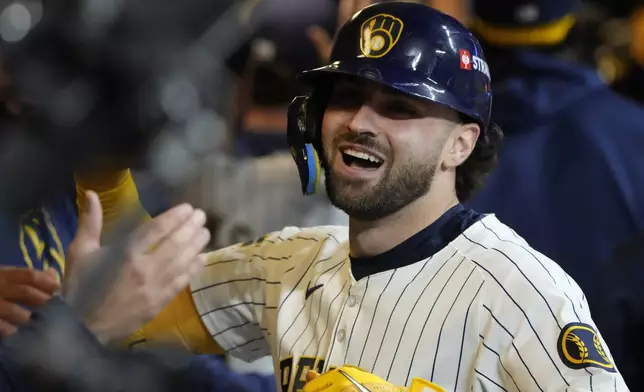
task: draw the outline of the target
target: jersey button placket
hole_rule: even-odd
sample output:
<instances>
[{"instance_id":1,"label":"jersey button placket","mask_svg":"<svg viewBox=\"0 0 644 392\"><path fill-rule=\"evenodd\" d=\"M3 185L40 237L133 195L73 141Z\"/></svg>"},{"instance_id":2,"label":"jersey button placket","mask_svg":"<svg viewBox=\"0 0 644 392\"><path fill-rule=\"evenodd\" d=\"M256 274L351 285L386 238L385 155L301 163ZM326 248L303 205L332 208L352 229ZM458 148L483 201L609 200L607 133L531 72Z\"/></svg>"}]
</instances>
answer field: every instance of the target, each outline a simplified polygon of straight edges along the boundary
<instances>
[{"instance_id":1,"label":"jersey button placket","mask_svg":"<svg viewBox=\"0 0 644 392\"><path fill-rule=\"evenodd\" d=\"M360 294L363 294L364 288L360 283L352 285L352 286L349 290L348 295L345 300L345 304L339 317L336 328L335 340L330 351L329 356L330 363L336 364L342 364L348 348L351 328L354 324L355 319L358 315L359 304L361 299Z\"/></svg>"},{"instance_id":2,"label":"jersey button placket","mask_svg":"<svg viewBox=\"0 0 644 392\"><path fill-rule=\"evenodd\" d=\"M345 338L346 338L346 334L345 329L339 329L336 336L337 341L341 343L344 342Z\"/></svg>"}]
</instances>

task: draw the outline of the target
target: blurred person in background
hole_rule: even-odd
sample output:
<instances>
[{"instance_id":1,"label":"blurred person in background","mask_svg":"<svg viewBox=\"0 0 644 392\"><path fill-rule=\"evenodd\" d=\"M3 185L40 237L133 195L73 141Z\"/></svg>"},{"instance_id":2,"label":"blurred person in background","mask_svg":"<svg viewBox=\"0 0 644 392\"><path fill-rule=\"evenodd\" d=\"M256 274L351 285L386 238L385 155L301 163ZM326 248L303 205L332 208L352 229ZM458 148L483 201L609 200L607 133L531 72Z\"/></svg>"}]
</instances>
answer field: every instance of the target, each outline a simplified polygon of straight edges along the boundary
<instances>
[{"instance_id":1,"label":"blurred person in background","mask_svg":"<svg viewBox=\"0 0 644 392\"><path fill-rule=\"evenodd\" d=\"M333 23L331 19L334 14L335 6L333 0L270 0L259 3L253 10L250 18L255 22L256 32L229 58L228 65L235 78L233 89L235 93L232 101L231 116L228 120L231 124L231 151L238 156L262 156L288 150L285 140L286 128L286 110L294 95L301 92L301 87L295 77L299 71L318 65L315 49L306 38L305 31L310 24L319 24L326 26Z\"/></svg>"},{"instance_id":2,"label":"blurred person in background","mask_svg":"<svg viewBox=\"0 0 644 392\"><path fill-rule=\"evenodd\" d=\"M28 309L43 305L59 287L65 268L65 253L75 234L78 223L73 176L70 172L68 182L54 191L43 205L33 207L21 213L18 222L11 216L0 216L0 247L2 251L2 258L0 262L0 336L3 337L15 332L17 326L24 324L29 320L30 314ZM0 72L0 122L5 128L8 123L29 112L29 105L17 96L10 77L3 68ZM13 135L4 131L0 136L0 143Z\"/></svg>"},{"instance_id":3,"label":"blurred person in background","mask_svg":"<svg viewBox=\"0 0 644 392\"><path fill-rule=\"evenodd\" d=\"M110 232L125 213L136 209L145 214L145 207L141 205L138 191L129 167L135 167L136 163L121 160L122 156L136 157L137 164L145 157L146 148L135 143L127 143L131 139L137 139L140 135L129 132L126 137L110 150L114 155L110 154L89 170L69 174L69 183L67 187L59 186L65 190L62 201L54 214L47 210L41 212L41 207L34 209L41 214L29 214L24 218L18 235L14 234L17 223L7 219L6 244L9 249L20 249L20 252L8 253L12 257L5 257L3 262L17 267L0 273L0 298L6 312L0 314L0 318L7 327L7 333L15 332L15 328L27 322L31 316L29 307L36 308L51 298L53 293L60 288L59 281L64 279L67 252L72 238L77 231L78 217L87 213L86 206L81 201L88 190L92 190L97 193L103 207L103 215L106 232ZM171 1L160 5L149 1L147 5L153 4L155 13L151 14L137 10L131 14L132 20L118 26L124 29L120 31L127 38L128 34L133 34L135 38L126 42L138 46L137 50L142 48L141 43L163 41L160 46L166 45L170 48L180 40L184 41L206 29L205 23L211 23L217 10L213 9L227 4L218 1L215 5L205 6L198 1L182 3L181 10L175 10ZM53 46L64 45L41 30L40 39L37 34L33 44L26 44L22 54L28 58L31 54L30 50L42 55L39 51L45 45L45 51ZM65 61L74 55L73 48L61 58L44 56L43 66L47 72L46 66L61 67L71 75L85 71L73 68L79 64ZM96 61L89 65L91 82L102 83L101 76L105 77L103 65L108 68L113 64L109 61ZM222 370L212 374L222 378L221 372L227 372L233 380L236 374L230 371L220 358L202 357L212 369ZM155 333L149 329L144 328L133 335L127 342L131 346L144 346L146 333ZM117 65L117 71L127 74L123 79L118 78L112 87L123 87L122 83L133 69L126 69L126 65ZM22 108L13 100L8 100L7 111L19 115L24 115ZM252 390L275 390L272 375L266 389L263 384L254 386ZM182 326L173 330L173 334L180 335L186 331L182 328L195 328L195 325ZM161 38L155 28L155 24L163 25L165 34ZM44 9L45 16L56 15L55 7ZM138 85L127 83L127 91L138 92ZM220 349L209 350L207 345L204 354L222 353ZM1 82L5 86L10 85L11 79L3 75ZM50 20L60 21L64 14L73 19L73 16L62 13ZM78 154L83 152L83 144L73 144L78 147ZM120 128L116 127L114 133L123 136ZM19 242L17 238L24 233L25 241ZM156 48L164 54L173 50ZM53 272L40 273L49 266ZM94 42L98 48L107 42ZM145 80L145 75L138 75L137 80ZM106 104L106 112L115 109ZM55 25L50 25L50 31L56 32ZM93 53L88 61L96 60ZM152 130L141 134L155 134ZM141 195L154 199L154 195ZM179 340L188 346L189 341ZM139 3L144 11L146 5ZM52 225L47 219L51 215ZM120 123L117 115L115 123ZM40 26L49 26L40 22ZM142 147L140 151L136 152L138 147ZM101 90L97 95L106 92ZM223 89L216 94L222 94ZM171 318L175 315L167 314ZM111 88L110 93L115 94ZM118 39L112 36L119 43Z\"/></svg>"},{"instance_id":4,"label":"blurred person in background","mask_svg":"<svg viewBox=\"0 0 644 392\"><path fill-rule=\"evenodd\" d=\"M78 218L89 213L88 206L84 201L89 190L97 194L101 204L101 224L104 230L94 241L100 241L101 235L111 232L125 215L138 209L147 216L131 171L126 166L118 153L102 161L94 169L69 173L69 183L56 188L44 204L30 209L21 216L20 225L4 216L0 218L0 238L4 252L0 270L0 336L7 337L30 322L33 311L39 310L60 291L66 272L66 266L73 238L85 237ZM223 390L275 391L273 374L268 377L256 374L239 374L231 370L222 358L211 355L196 357L194 363L196 369L217 378ZM7 75L3 73L4 101L0 123L5 124L18 116L29 116L29 105L11 95L11 83ZM143 329L124 341L131 347L144 343ZM12 378L8 383L17 391L26 391ZM209 351L221 354L220 349ZM119 346L124 342L116 342Z\"/></svg>"},{"instance_id":5,"label":"blurred person in background","mask_svg":"<svg viewBox=\"0 0 644 392\"><path fill-rule=\"evenodd\" d=\"M602 53L607 58L608 66L612 65L619 73L617 78L613 81L612 86L616 91L639 102L644 104L644 5L638 3L634 0L629 0L618 12L604 30L607 42Z\"/></svg>"},{"instance_id":6,"label":"blurred person in background","mask_svg":"<svg viewBox=\"0 0 644 392\"><path fill-rule=\"evenodd\" d=\"M54 188L43 205L33 207L22 213L18 224L7 216L0 217L0 239L3 251L0 270L0 335L5 336L14 332L17 327L27 322L30 316L29 309L43 305L60 287L60 283L64 277L68 249L78 229L79 212L83 210L81 203L86 189L92 189L100 195L105 215L105 227L108 232L132 205L132 200L138 200L139 195L129 170L116 164L116 156L107 166L76 173L69 172L68 182ZM30 101L14 92L10 75L3 70L0 79L2 101L0 122L4 128L13 121L20 121L32 114ZM3 132L0 136L5 140L13 136L9 132Z\"/></svg>"},{"instance_id":7,"label":"blurred person in background","mask_svg":"<svg viewBox=\"0 0 644 392\"><path fill-rule=\"evenodd\" d=\"M208 226L213 234L210 248L215 249L254 239L263 234L288 226L344 225L348 223L347 215L330 204L321 184L321 192L311 197L303 197L296 165L293 161L286 139L287 108L291 101L302 90L294 76L301 70L314 67L318 62L314 47L307 40L305 29L312 24L327 25L335 9L331 0L276 0L262 2L250 11L250 15L242 15L257 24L258 29L228 60L231 88L235 92L229 102L222 102L222 113L230 113L230 117L224 119L221 127L227 127L229 138L222 149L215 151L205 159L182 196L205 209L208 215ZM255 372L274 379L272 358L266 357L249 364L231 356L227 358L230 367L239 372Z\"/></svg>"},{"instance_id":8,"label":"blurred person in background","mask_svg":"<svg viewBox=\"0 0 644 392\"><path fill-rule=\"evenodd\" d=\"M476 0L472 27L482 41L494 79L495 100L492 117L504 130L506 139L499 156L499 166L491 175L486 185L469 204L473 208L492 212L509 224L538 250L557 260L585 292L593 310L614 287L608 286L601 274L602 268L608 267L614 250L623 243L631 240L644 230L644 137L644 108L612 91L599 76L598 71L571 59L567 39L575 24L578 1L572 0ZM615 354L616 366L626 366L629 359ZM610 321L597 315L597 324L602 331ZM628 384L633 382L632 377L624 375Z\"/></svg>"},{"instance_id":9,"label":"blurred person in background","mask_svg":"<svg viewBox=\"0 0 644 392\"><path fill-rule=\"evenodd\" d=\"M604 82L620 94L640 102L644 102L644 12L639 0L619 0L608 3L600 0L585 0L575 13L576 22L567 40L570 51L578 59L596 68Z\"/></svg>"},{"instance_id":10,"label":"blurred person in background","mask_svg":"<svg viewBox=\"0 0 644 392\"><path fill-rule=\"evenodd\" d=\"M644 342L639 338L644 330L644 287L642 283L644 274L644 231L642 233L617 247L613 253L611 262L599 273L607 289L593 308L593 312L600 321L596 323L602 327L602 335L610 345L612 356L622 362L616 362L630 389L634 391L644 391Z\"/></svg>"},{"instance_id":11,"label":"blurred person in background","mask_svg":"<svg viewBox=\"0 0 644 392\"><path fill-rule=\"evenodd\" d=\"M35 209L24 217L17 236L10 231L4 231L2 238L6 256L2 264L12 266L0 268L0 332L5 338L30 322L33 311L38 310L49 301L62 289L68 289L67 284L60 284L66 277L66 269L69 259L77 259L98 248L102 237L112 231L123 217L137 209L150 219L140 201L139 194L130 169L110 165L72 174L72 188L58 198L52 198L53 202ZM231 370L222 358L208 355L194 358L195 369L216 378L221 390L275 391L274 378L255 374L239 374ZM146 334L151 332L144 327L125 340L124 334L112 343L122 346L125 341L131 348L144 345ZM103 328L100 324L87 327L99 336ZM148 260L148 264L155 270L161 268L155 260ZM95 193L96 202L87 202L87 194ZM18 392L27 391L15 386L15 379L9 382ZM219 348L206 351L211 354L221 354ZM186 331L179 328L172 332L178 335ZM194 325L182 326L189 331ZM133 306L130 300L126 308ZM6 226L15 228L15 224ZM165 317L174 317L171 313Z\"/></svg>"},{"instance_id":12,"label":"blurred person in background","mask_svg":"<svg viewBox=\"0 0 644 392\"><path fill-rule=\"evenodd\" d=\"M599 273L608 289L603 292L594 305L593 309L604 337L610 345L613 354L619 361L621 371L632 390L644 390L644 348L639 337L644 328L644 289L642 282L644 275L644 231L616 247L611 255L611 261ZM599 29L602 40L596 51L598 68L615 91L644 104L644 6L638 0L622 0L608 4L596 5L604 11L605 17Z\"/></svg>"},{"instance_id":13,"label":"blurred person in background","mask_svg":"<svg viewBox=\"0 0 644 392\"><path fill-rule=\"evenodd\" d=\"M247 381L235 383L224 366L213 366L184 356L185 363L169 367L144 355L109 352L102 347L124 338L156 313L151 309L164 307L203 267L203 258L198 256L209 240L208 232L204 227L206 214L185 204L177 206L140 226L128 242L125 253L100 251L104 218L98 195L88 191L83 200L84 211L80 217L78 230L67 255L67 267L62 290L42 306L35 307L29 321L3 340L0 346L0 390L20 392L43 390L77 391L92 390L168 390L169 385L155 385L165 378L168 383L178 371L196 382L205 382L209 390L254 390ZM105 283L108 293L85 281L101 255L121 257L125 259L115 278ZM118 325L113 324L116 314L128 320ZM91 279L104 279L105 265L99 265L101 274ZM92 296L95 302L79 306L80 301ZM149 380L149 371L157 372L155 379ZM209 380L208 374L217 374L218 378ZM117 261L101 260L103 264ZM94 388L82 388L90 384Z\"/></svg>"},{"instance_id":14,"label":"blurred person in background","mask_svg":"<svg viewBox=\"0 0 644 392\"><path fill-rule=\"evenodd\" d=\"M323 193L310 198L302 197L297 169L293 162L286 140L286 109L294 96L302 91L294 76L303 69L314 67L318 63L314 48L307 40L304 31L312 23L325 23L334 10L330 1L302 0L278 0L261 3L254 9L251 17L259 23L259 29L228 61L234 92L230 107L230 117L224 119L229 137L225 148L215 151L204 161L186 193L191 201L205 208L209 215L214 248L251 240L264 233L288 225L344 224L349 221L345 214L333 207Z\"/></svg>"}]
</instances>

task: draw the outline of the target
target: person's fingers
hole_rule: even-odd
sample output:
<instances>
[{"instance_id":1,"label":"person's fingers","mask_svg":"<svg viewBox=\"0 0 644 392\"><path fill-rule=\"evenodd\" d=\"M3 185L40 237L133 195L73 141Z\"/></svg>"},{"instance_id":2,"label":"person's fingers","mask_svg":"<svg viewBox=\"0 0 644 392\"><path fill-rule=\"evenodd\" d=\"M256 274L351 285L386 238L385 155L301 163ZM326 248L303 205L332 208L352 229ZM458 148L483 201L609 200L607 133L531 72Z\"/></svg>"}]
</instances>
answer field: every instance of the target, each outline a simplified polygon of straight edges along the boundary
<instances>
[{"instance_id":1,"label":"person's fingers","mask_svg":"<svg viewBox=\"0 0 644 392\"><path fill-rule=\"evenodd\" d=\"M2 299L12 302L18 303L22 305L33 307L43 306L45 303L51 299L52 293L45 292L32 286L21 284L12 285L4 289Z\"/></svg>"},{"instance_id":2,"label":"person's fingers","mask_svg":"<svg viewBox=\"0 0 644 392\"><path fill-rule=\"evenodd\" d=\"M200 253L202 254L197 255L191 264L190 270L189 268L190 273L193 277L200 273L202 269L206 266L208 258L208 254L204 253Z\"/></svg>"},{"instance_id":3,"label":"person's fingers","mask_svg":"<svg viewBox=\"0 0 644 392\"><path fill-rule=\"evenodd\" d=\"M14 326L0 319L0 337L6 337L16 332L17 328Z\"/></svg>"},{"instance_id":4,"label":"person's fingers","mask_svg":"<svg viewBox=\"0 0 644 392\"><path fill-rule=\"evenodd\" d=\"M0 300L0 320L1 320L15 326L25 325L29 320L31 316L31 312L15 303L10 302L5 300Z\"/></svg>"},{"instance_id":5,"label":"person's fingers","mask_svg":"<svg viewBox=\"0 0 644 392\"><path fill-rule=\"evenodd\" d=\"M35 288L48 294L52 294L60 289L60 283L57 278L56 272L52 268L51 272L47 271L34 271L33 278L31 285Z\"/></svg>"},{"instance_id":6,"label":"person's fingers","mask_svg":"<svg viewBox=\"0 0 644 392\"><path fill-rule=\"evenodd\" d=\"M206 220L206 216L203 210L197 209L189 219L185 221L158 244L150 254L161 255L165 256L169 258L173 258L180 254L185 246L205 224Z\"/></svg>"},{"instance_id":7,"label":"person's fingers","mask_svg":"<svg viewBox=\"0 0 644 392\"><path fill-rule=\"evenodd\" d=\"M178 228L157 245L149 255L156 260L160 259L164 259L174 263L182 254L196 237L206 222L206 214L201 210L196 210L193 215ZM158 268L167 268L167 266L160 266Z\"/></svg>"},{"instance_id":8,"label":"person's fingers","mask_svg":"<svg viewBox=\"0 0 644 392\"><path fill-rule=\"evenodd\" d=\"M181 274L188 268L190 264L204 249L210 241L210 232L205 228L201 228L186 245L184 249L176 259L168 267L164 279L167 281L172 281L174 277Z\"/></svg>"},{"instance_id":9,"label":"person's fingers","mask_svg":"<svg viewBox=\"0 0 644 392\"><path fill-rule=\"evenodd\" d=\"M354 14L366 7L379 1L369 0L356 0L354 6L354 8L351 14L347 19L347 20Z\"/></svg>"},{"instance_id":10,"label":"person's fingers","mask_svg":"<svg viewBox=\"0 0 644 392\"><path fill-rule=\"evenodd\" d=\"M131 251L138 253L144 253L148 252L167 236L174 232L177 228L185 223L190 217L194 215L194 210L192 206L188 204L182 204L174 207L142 225L137 231L133 237L133 241L131 245Z\"/></svg>"},{"instance_id":11,"label":"person's fingers","mask_svg":"<svg viewBox=\"0 0 644 392\"><path fill-rule=\"evenodd\" d=\"M84 196L83 205L79 219L79 224L77 236L88 242L87 244L97 248L100 247L100 241L102 232L103 220L103 212L99 197L94 191L87 191Z\"/></svg>"},{"instance_id":12,"label":"person's fingers","mask_svg":"<svg viewBox=\"0 0 644 392\"><path fill-rule=\"evenodd\" d=\"M170 289L168 294L173 298L177 294L182 290L189 285L190 281L199 274L200 274L204 267L206 263L207 258L205 254L201 254L191 260L187 268L180 274L174 277L170 284L168 286Z\"/></svg>"},{"instance_id":13,"label":"person's fingers","mask_svg":"<svg viewBox=\"0 0 644 392\"><path fill-rule=\"evenodd\" d=\"M338 16L336 30L338 30L342 27L344 23L348 21L355 12L356 0L340 0L338 7Z\"/></svg>"},{"instance_id":14,"label":"person's fingers","mask_svg":"<svg viewBox=\"0 0 644 392\"><path fill-rule=\"evenodd\" d=\"M328 61L331 53L332 45L332 39L327 31L323 27L317 26L310 26L307 30L306 34L308 38L313 45L321 61L326 62Z\"/></svg>"},{"instance_id":15,"label":"person's fingers","mask_svg":"<svg viewBox=\"0 0 644 392\"><path fill-rule=\"evenodd\" d=\"M31 286L40 291L50 294L54 293L61 287L55 276L47 272L25 268L4 267L0 269L0 286L1 284L0 292L3 292L11 287L15 285L20 285Z\"/></svg>"},{"instance_id":16,"label":"person's fingers","mask_svg":"<svg viewBox=\"0 0 644 392\"><path fill-rule=\"evenodd\" d=\"M53 278L60 286L60 276L57 271L54 268L48 267L44 272L50 277Z\"/></svg>"},{"instance_id":17,"label":"person's fingers","mask_svg":"<svg viewBox=\"0 0 644 392\"><path fill-rule=\"evenodd\" d=\"M78 260L83 260L86 256L100 248L103 222L103 212L99 197L95 192L87 191L83 197L82 209L80 209L79 224L76 234L68 249L65 264L65 274L69 276L73 275L72 271L75 269L74 263Z\"/></svg>"}]
</instances>

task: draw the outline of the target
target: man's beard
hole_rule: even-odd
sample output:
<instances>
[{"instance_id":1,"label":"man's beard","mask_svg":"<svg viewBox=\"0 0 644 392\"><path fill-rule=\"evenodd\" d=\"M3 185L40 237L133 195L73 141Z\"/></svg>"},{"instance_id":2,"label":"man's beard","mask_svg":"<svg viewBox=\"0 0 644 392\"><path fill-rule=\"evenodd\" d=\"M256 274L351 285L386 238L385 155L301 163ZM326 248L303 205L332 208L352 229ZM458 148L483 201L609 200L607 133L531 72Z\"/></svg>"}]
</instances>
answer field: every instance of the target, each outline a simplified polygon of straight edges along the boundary
<instances>
[{"instance_id":1,"label":"man's beard","mask_svg":"<svg viewBox=\"0 0 644 392\"><path fill-rule=\"evenodd\" d=\"M325 184L328 197L333 205L348 214L351 218L361 221L375 221L386 217L399 211L406 206L429 192L435 173L438 162L438 153L434 152L430 158L423 162L411 159L402 166L394 169L386 168L382 178L375 186L368 188L364 182L348 181L334 176L330 167L329 158L325 156Z\"/></svg>"}]
</instances>

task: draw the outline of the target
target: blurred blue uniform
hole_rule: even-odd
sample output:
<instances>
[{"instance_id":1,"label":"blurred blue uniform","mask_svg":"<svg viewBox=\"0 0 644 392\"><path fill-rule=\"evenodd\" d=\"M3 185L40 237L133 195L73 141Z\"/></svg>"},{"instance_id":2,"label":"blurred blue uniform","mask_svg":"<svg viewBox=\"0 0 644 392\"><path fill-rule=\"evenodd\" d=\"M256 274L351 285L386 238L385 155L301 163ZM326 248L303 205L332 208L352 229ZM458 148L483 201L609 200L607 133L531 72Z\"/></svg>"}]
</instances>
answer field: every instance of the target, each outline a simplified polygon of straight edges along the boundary
<instances>
[{"instance_id":1,"label":"blurred blue uniform","mask_svg":"<svg viewBox=\"0 0 644 392\"><path fill-rule=\"evenodd\" d=\"M620 97L603 84L594 70L559 60L549 55L523 50L503 59L504 71L495 74L493 70L494 86L495 99L492 118L505 130L506 138L499 157L499 166L492 174L485 187L469 204L475 209L492 212L510 225L537 249L558 262L579 284L588 296L601 296L606 287L598 274L598 268L609 260L615 247L644 229L644 109Z\"/></svg>"},{"instance_id":2,"label":"blurred blue uniform","mask_svg":"<svg viewBox=\"0 0 644 392\"><path fill-rule=\"evenodd\" d=\"M53 321L64 322L68 334L67 339L73 338L76 343L76 355L84 354L70 364L79 373L96 374L96 362L82 362L87 358L100 358L111 366L104 367L103 371L112 371L101 375L94 382L103 382L101 377L111 376L120 378L112 384L105 385L106 390L140 390L141 386L132 381L143 371L151 371L142 364L152 365L159 362L138 353L130 353L110 351L105 350L95 338L76 317L75 312L69 308L59 299L55 298L45 306L35 311L35 316L30 324L20 329L19 332L0 344L0 392L24 392L42 390L44 384L47 390L80 390L70 377L77 377L78 373L66 371L62 375L63 379L49 378L45 372L39 372L34 368L26 373L15 360L16 350L22 350L25 346L25 342L44 338L44 333L51 329ZM232 372L223 359L214 359L210 357L194 356L192 362L170 368L166 366L158 371L160 376L174 374L191 379L183 381L192 385L186 390L204 392L221 392L225 391L254 392L275 389L275 378L249 374L239 374ZM183 356L174 359L184 361ZM37 374L42 375L42 379L38 380ZM125 381L125 386L119 384Z\"/></svg>"},{"instance_id":3,"label":"blurred blue uniform","mask_svg":"<svg viewBox=\"0 0 644 392\"><path fill-rule=\"evenodd\" d=\"M644 233L644 108L614 92L602 82L595 70L564 58L565 41L574 25L578 0L476 0L474 29L484 43L491 72L494 97L492 119L503 128L506 138L499 155L499 166L492 173L485 187L467 204L474 209L494 213L513 228L537 249L560 264L585 292L594 318L609 346L615 362L632 390L636 390L644 360L638 347L643 324L641 297L629 298L644 281L644 253L629 257L628 263L620 249Z\"/></svg>"},{"instance_id":4,"label":"blurred blue uniform","mask_svg":"<svg viewBox=\"0 0 644 392\"><path fill-rule=\"evenodd\" d=\"M616 248L610 265L602 271L600 275L607 286L611 287L592 310L596 319L602 320L598 324L614 358L618 359L617 365L631 391L644 391L644 341L640 338L644 329L644 286L641 281L644 274L644 232Z\"/></svg>"},{"instance_id":5,"label":"blurred blue uniform","mask_svg":"<svg viewBox=\"0 0 644 392\"><path fill-rule=\"evenodd\" d=\"M61 278L64 273L65 258L66 252L75 235L78 225L78 211L76 205L75 183L71 180L69 186L54 194L46 204L32 209L23 214L19 222L8 219L0 219L0 246L3 251L0 266L26 267L41 270L53 267ZM240 374L231 370L222 358L215 356L195 356L195 366L193 370L195 377L213 380L205 384L212 386L208 391L256 391L269 392L277 390L274 375L250 374ZM18 370L11 368L11 360L0 352L0 391L11 391L22 392L28 390L14 374ZM145 199L151 197L143 192L140 198ZM156 201L143 204L158 205Z\"/></svg>"},{"instance_id":6,"label":"blurred blue uniform","mask_svg":"<svg viewBox=\"0 0 644 392\"><path fill-rule=\"evenodd\" d=\"M65 253L75 234L78 224L78 214L75 202L75 192L72 181L70 186L63 189L56 193L44 205L32 209L24 213L18 222L4 218L0 223L0 247L2 254L0 265L4 266L25 267L41 270L53 267L61 278L64 272Z\"/></svg>"}]
</instances>

